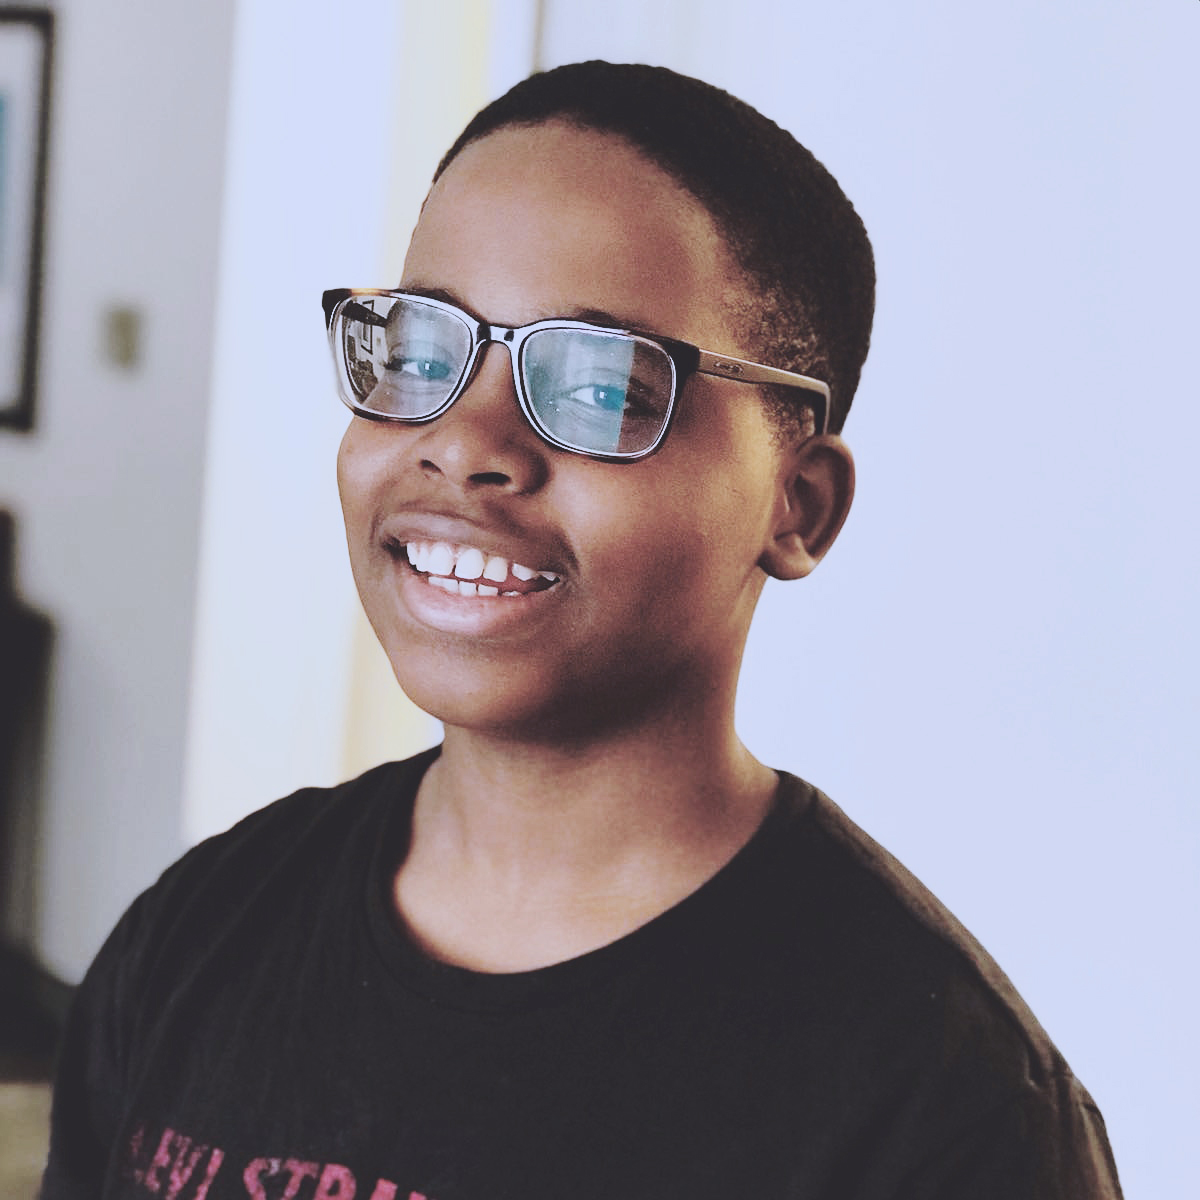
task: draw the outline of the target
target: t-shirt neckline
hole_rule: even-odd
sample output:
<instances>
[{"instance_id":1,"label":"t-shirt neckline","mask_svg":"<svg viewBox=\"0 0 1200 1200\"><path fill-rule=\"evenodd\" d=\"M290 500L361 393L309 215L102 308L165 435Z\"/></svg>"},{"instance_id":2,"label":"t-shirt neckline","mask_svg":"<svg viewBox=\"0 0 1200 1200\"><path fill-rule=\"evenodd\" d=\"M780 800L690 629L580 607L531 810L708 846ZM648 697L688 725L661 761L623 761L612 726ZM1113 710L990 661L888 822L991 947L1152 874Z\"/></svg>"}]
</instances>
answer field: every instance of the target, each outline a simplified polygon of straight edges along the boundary
<instances>
[{"instance_id":1,"label":"t-shirt neckline","mask_svg":"<svg viewBox=\"0 0 1200 1200\"><path fill-rule=\"evenodd\" d=\"M752 888L778 850L778 830L808 810L813 790L787 773L779 772L780 783L769 811L750 839L708 880L668 909L610 943L561 962L534 969L508 973L483 972L433 959L415 944L392 905L393 872L406 851L417 788L425 772L441 751L439 746L395 766L396 774L384 774L378 835L368 875L365 911L370 939L386 970L401 986L435 1004L476 1011L494 1011L551 1002L606 978L638 969L639 964L659 962L668 949L679 953L689 943L701 951L707 928L720 911L737 904L737 895Z\"/></svg>"}]
</instances>

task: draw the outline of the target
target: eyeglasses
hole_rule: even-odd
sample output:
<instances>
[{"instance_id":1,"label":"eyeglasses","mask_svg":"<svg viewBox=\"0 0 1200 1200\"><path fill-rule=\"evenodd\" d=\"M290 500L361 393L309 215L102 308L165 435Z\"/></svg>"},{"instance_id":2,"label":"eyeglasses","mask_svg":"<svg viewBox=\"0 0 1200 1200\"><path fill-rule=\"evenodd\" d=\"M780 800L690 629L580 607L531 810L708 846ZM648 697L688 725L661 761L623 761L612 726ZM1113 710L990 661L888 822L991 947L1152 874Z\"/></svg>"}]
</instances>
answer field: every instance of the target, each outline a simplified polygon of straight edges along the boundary
<instances>
[{"instance_id":1,"label":"eyeglasses","mask_svg":"<svg viewBox=\"0 0 1200 1200\"><path fill-rule=\"evenodd\" d=\"M518 404L533 429L551 446L606 461L634 461L655 452L667 434L681 387L693 372L753 384L781 385L803 389L813 410L817 433L828 429L829 388L823 382L799 374L708 352L682 341L570 319L550 319L515 328L485 323L447 302L395 291L337 289L324 292L323 303L341 400L357 415L376 420L416 423L430 421L445 413L469 385L484 347L493 341L508 346Z\"/></svg>"}]
</instances>

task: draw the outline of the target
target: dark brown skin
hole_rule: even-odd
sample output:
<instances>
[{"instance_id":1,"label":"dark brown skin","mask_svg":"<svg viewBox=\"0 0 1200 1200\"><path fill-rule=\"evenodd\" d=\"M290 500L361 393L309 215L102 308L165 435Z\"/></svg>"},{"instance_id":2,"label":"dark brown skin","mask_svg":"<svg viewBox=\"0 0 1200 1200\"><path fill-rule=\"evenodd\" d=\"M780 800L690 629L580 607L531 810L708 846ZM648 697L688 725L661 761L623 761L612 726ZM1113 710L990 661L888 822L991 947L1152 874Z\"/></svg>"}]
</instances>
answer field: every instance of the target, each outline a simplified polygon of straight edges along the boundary
<instances>
[{"instance_id":1,"label":"dark brown skin","mask_svg":"<svg viewBox=\"0 0 1200 1200\"><path fill-rule=\"evenodd\" d=\"M837 534L853 494L850 452L836 436L784 447L752 388L700 376L688 383L672 433L660 452L635 464L605 464L550 448L529 428L516 403L506 349L491 345L478 375L450 412L426 426L399 426L353 419L339 454L339 480L354 576L368 616L406 693L446 724L445 748L418 791L410 855L396 870L395 904L414 936L434 957L488 972L532 969L584 953L620 937L682 899L718 870L752 835L770 805L777 777L745 751L732 728L736 680L750 619L766 576L798 579L814 567ZM433 188L411 242L402 287L441 295L486 320L508 325L597 312L723 353L753 358L725 308L740 279L705 209L620 139L554 123L498 131L464 150ZM559 576L555 586L523 598L456 597L437 592L410 570L399 548L412 539L468 545Z\"/></svg>"}]
</instances>

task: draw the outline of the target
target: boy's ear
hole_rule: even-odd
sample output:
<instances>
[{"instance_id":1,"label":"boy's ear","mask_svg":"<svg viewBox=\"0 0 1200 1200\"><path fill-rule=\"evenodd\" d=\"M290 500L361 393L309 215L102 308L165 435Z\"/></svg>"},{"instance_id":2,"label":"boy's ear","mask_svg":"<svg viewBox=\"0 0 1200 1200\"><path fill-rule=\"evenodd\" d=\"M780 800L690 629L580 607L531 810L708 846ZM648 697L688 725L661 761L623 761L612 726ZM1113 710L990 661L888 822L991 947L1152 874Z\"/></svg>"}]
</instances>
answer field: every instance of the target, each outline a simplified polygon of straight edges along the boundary
<instances>
[{"instance_id":1,"label":"boy's ear","mask_svg":"<svg viewBox=\"0 0 1200 1200\"><path fill-rule=\"evenodd\" d=\"M853 500L855 477L853 458L846 443L837 435L823 435L809 438L783 452L779 479L780 493L772 539L758 562L769 576L783 580L800 578L809 574L832 545L846 518Z\"/></svg>"}]
</instances>

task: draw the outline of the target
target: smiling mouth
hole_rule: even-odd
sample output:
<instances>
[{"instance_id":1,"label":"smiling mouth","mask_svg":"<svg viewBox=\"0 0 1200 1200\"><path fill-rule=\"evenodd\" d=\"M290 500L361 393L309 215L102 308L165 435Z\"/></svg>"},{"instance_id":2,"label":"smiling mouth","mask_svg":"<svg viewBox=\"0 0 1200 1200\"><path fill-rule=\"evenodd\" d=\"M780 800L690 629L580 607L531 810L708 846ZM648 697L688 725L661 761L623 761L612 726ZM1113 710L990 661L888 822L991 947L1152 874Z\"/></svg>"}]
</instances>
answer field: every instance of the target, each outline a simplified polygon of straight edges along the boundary
<instances>
[{"instance_id":1,"label":"smiling mouth","mask_svg":"<svg viewBox=\"0 0 1200 1200\"><path fill-rule=\"evenodd\" d=\"M397 546L412 570L428 584L447 593L468 597L517 597L549 589L560 582L560 576L551 571L535 569L468 545L457 545L440 541L414 541Z\"/></svg>"}]
</instances>

